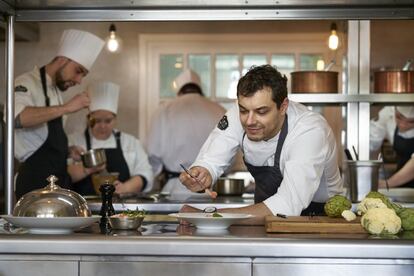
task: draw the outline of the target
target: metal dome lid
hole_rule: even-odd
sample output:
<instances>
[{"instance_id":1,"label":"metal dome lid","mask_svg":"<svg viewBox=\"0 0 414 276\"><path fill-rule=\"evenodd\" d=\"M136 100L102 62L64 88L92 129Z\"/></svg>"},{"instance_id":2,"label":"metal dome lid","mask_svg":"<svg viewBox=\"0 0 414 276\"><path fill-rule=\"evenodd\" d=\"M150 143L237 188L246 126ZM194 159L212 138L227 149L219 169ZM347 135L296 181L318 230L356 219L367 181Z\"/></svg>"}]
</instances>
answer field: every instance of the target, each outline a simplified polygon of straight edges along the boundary
<instances>
[{"instance_id":1,"label":"metal dome lid","mask_svg":"<svg viewBox=\"0 0 414 276\"><path fill-rule=\"evenodd\" d=\"M34 190L22 196L17 203L13 211L13 216L26 217L39 217L43 218L64 217L88 217L92 215L85 199L77 193L71 190L62 188L55 183L58 179L56 176L52 175L46 179L49 183L45 188Z\"/></svg>"}]
</instances>

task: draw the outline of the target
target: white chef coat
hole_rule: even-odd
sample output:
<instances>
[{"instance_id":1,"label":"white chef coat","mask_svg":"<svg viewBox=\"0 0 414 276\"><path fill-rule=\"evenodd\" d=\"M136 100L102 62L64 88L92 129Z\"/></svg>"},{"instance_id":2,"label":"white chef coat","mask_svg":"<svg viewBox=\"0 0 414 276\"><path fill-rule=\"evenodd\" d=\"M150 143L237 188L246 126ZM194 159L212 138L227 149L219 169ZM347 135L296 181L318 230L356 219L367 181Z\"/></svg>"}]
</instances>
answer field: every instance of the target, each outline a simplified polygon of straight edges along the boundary
<instances>
[{"instance_id":1,"label":"white chef coat","mask_svg":"<svg viewBox=\"0 0 414 276\"><path fill-rule=\"evenodd\" d=\"M319 114L309 111L305 106L290 100L287 112L288 118L288 133L281 152L280 161L280 169L283 175L283 180L276 194L265 200L264 204L275 214L280 213L288 215L299 215L303 209L307 208L311 201L318 202L324 202L331 196L342 193L343 185L337 162L337 148L334 134L324 118ZM241 145L244 132L239 117L239 109L236 105L226 113L229 126L224 130L214 129L203 146L196 160L192 166L202 166L208 169L212 176L214 183L227 167L237 150ZM247 163L256 166L274 166L274 156L279 136L279 134L267 141L250 141L246 136L243 143L244 157Z\"/></svg>"},{"instance_id":2,"label":"white chef coat","mask_svg":"<svg viewBox=\"0 0 414 276\"><path fill-rule=\"evenodd\" d=\"M15 81L15 88L21 86L21 89L24 88L28 90L25 92L15 92L15 117L22 112L25 107L44 107L46 106L44 94L41 81L39 69L37 66L31 71L27 72L17 77ZM37 151L46 140L48 135L47 123L44 123L37 126L26 128L15 129L15 156L20 162L24 162L28 158L36 151ZM46 73L47 91L50 101L50 106L54 106L63 104L61 93L56 86L52 84L52 79Z\"/></svg>"},{"instance_id":3,"label":"white chef coat","mask_svg":"<svg viewBox=\"0 0 414 276\"><path fill-rule=\"evenodd\" d=\"M147 192L151 190L153 185L153 176L152 169L149 163L147 155L140 141L133 136L127 133L121 132L121 139L120 139L122 151L128 167L131 177L141 175L146 178L147 184L143 192ZM116 140L113 134L108 139L104 140L99 140L94 137L91 133L89 133L91 138L91 149L100 148L116 148ZM77 132L68 136L70 146L76 145L81 147L86 150L87 147L84 132ZM119 130L113 130L116 132Z\"/></svg>"},{"instance_id":4,"label":"white chef coat","mask_svg":"<svg viewBox=\"0 0 414 276\"><path fill-rule=\"evenodd\" d=\"M384 139L387 139L392 145L394 140L394 135L396 127L395 111L395 107L391 106L387 106L380 110L378 116L378 120L370 120L370 150L375 151L379 149L383 143ZM403 132L398 131L398 135L404 138L414 138L414 129L410 129L410 130Z\"/></svg>"},{"instance_id":5,"label":"white chef coat","mask_svg":"<svg viewBox=\"0 0 414 276\"><path fill-rule=\"evenodd\" d=\"M161 173L163 164L167 170L173 172L182 172L181 164L188 168L195 159L201 147L211 131L216 125L225 112L224 108L199 94L192 93L178 96L157 110L153 118L147 142L147 149L151 164L155 174ZM161 191L173 194L190 194L191 192L180 182L178 178L171 178Z\"/></svg>"}]
</instances>

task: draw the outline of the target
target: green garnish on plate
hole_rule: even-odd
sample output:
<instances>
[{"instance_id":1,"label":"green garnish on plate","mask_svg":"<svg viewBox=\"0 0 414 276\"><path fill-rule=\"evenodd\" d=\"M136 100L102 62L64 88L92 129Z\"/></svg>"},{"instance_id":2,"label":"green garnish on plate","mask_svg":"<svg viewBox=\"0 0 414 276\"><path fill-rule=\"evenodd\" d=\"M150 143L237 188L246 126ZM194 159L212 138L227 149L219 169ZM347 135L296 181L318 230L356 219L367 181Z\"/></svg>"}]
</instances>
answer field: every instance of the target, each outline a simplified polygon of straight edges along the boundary
<instances>
[{"instance_id":1,"label":"green garnish on plate","mask_svg":"<svg viewBox=\"0 0 414 276\"><path fill-rule=\"evenodd\" d=\"M220 217L224 217L222 215L216 212L215 211L212 215L212 217L219 218Z\"/></svg>"}]
</instances>

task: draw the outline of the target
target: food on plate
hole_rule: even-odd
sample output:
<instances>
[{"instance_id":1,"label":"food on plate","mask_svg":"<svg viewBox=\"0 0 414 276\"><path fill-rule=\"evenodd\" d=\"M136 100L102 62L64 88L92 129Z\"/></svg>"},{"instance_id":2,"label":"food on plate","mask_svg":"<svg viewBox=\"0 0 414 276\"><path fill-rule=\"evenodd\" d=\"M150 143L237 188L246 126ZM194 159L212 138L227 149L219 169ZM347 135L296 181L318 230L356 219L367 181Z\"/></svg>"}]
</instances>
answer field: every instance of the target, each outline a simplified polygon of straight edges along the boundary
<instances>
[{"instance_id":1,"label":"food on plate","mask_svg":"<svg viewBox=\"0 0 414 276\"><path fill-rule=\"evenodd\" d=\"M341 217L341 215L344 210L348 210L351 209L352 205L351 201L347 198L344 196L340 195L336 195L332 197L325 203L324 208L324 210L327 216L332 217Z\"/></svg>"},{"instance_id":2,"label":"food on plate","mask_svg":"<svg viewBox=\"0 0 414 276\"><path fill-rule=\"evenodd\" d=\"M414 230L414 209L412 208L404 208L398 215L400 218L402 222L402 228L405 230Z\"/></svg>"},{"instance_id":3,"label":"food on plate","mask_svg":"<svg viewBox=\"0 0 414 276\"><path fill-rule=\"evenodd\" d=\"M356 214L350 210L344 210L341 214L341 215L344 219L348 221L352 221L356 219Z\"/></svg>"},{"instance_id":4,"label":"food on plate","mask_svg":"<svg viewBox=\"0 0 414 276\"><path fill-rule=\"evenodd\" d=\"M385 208L372 208L367 211L361 218L361 224L369 233L378 235L397 234L401 229L401 220L393 209Z\"/></svg>"},{"instance_id":5,"label":"food on plate","mask_svg":"<svg viewBox=\"0 0 414 276\"><path fill-rule=\"evenodd\" d=\"M218 213L219 212L214 212L212 215L212 217L219 218L224 216Z\"/></svg>"},{"instance_id":6,"label":"food on plate","mask_svg":"<svg viewBox=\"0 0 414 276\"><path fill-rule=\"evenodd\" d=\"M140 217L145 217L146 213L146 211L144 210L131 210L127 209L127 210L115 215L114 215L110 217L127 218L138 218L136 217L142 218Z\"/></svg>"}]
</instances>

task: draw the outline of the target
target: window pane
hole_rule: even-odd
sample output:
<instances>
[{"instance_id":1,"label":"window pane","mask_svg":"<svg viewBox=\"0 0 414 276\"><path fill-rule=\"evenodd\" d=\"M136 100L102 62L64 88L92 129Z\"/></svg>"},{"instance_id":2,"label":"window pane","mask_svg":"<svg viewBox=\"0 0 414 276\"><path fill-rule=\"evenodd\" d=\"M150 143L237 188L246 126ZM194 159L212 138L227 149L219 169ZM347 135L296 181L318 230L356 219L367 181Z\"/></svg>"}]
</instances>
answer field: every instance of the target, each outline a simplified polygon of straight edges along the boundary
<instances>
[{"instance_id":1,"label":"window pane","mask_svg":"<svg viewBox=\"0 0 414 276\"><path fill-rule=\"evenodd\" d=\"M300 57L300 70L317 70L317 64L318 60L323 60L323 58L321 54L301 54Z\"/></svg>"},{"instance_id":2,"label":"window pane","mask_svg":"<svg viewBox=\"0 0 414 276\"><path fill-rule=\"evenodd\" d=\"M253 65L255 66L259 66L265 64L267 64L266 57L265 55L244 55L243 58L243 68L242 75L244 75Z\"/></svg>"},{"instance_id":3,"label":"window pane","mask_svg":"<svg viewBox=\"0 0 414 276\"><path fill-rule=\"evenodd\" d=\"M176 54L170 54L166 55L161 55L160 60L160 98L170 98L175 97L175 92L173 88L172 84L175 78L182 72L183 68L183 55L179 54L175 55Z\"/></svg>"},{"instance_id":4,"label":"window pane","mask_svg":"<svg viewBox=\"0 0 414 276\"><path fill-rule=\"evenodd\" d=\"M204 94L207 98L211 96L211 73L210 75L211 67L211 59L210 55L189 55L189 67L199 75L201 79L202 85L202 90Z\"/></svg>"},{"instance_id":5,"label":"window pane","mask_svg":"<svg viewBox=\"0 0 414 276\"><path fill-rule=\"evenodd\" d=\"M217 55L215 63L216 73L216 97L220 98L230 98L235 99L237 94L237 89L236 91L238 81L240 77L238 55Z\"/></svg>"},{"instance_id":6,"label":"window pane","mask_svg":"<svg viewBox=\"0 0 414 276\"><path fill-rule=\"evenodd\" d=\"M291 77L290 73L294 71L295 67L295 56L292 54L285 54L281 55L274 54L271 58L271 65L275 66L280 73L288 78L288 82L287 84L288 88L288 92L290 92L291 87L290 82Z\"/></svg>"}]
</instances>

